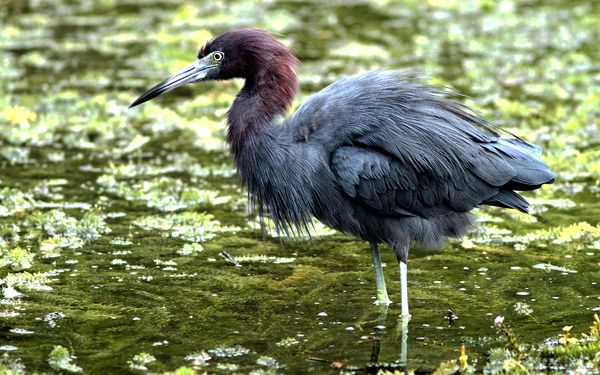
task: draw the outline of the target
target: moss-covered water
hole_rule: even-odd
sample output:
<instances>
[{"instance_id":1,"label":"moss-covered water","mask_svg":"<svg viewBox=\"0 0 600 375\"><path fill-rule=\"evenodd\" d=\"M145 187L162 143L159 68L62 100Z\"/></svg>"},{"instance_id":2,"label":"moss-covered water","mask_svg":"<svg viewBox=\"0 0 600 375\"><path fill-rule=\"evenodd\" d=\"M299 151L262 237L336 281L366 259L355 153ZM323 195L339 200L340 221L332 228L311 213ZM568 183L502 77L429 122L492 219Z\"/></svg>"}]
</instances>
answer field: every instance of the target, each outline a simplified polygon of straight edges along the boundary
<instances>
[{"instance_id":1,"label":"moss-covered water","mask_svg":"<svg viewBox=\"0 0 600 375\"><path fill-rule=\"evenodd\" d=\"M375 290L368 245L317 225L313 241L282 241L267 229L264 239L257 220L248 214L243 193L223 140L225 112L242 82L224 82L182 89L131 111L126 106L142 91L190 61L204 40L234 26L249 25L280 32L303 60L301 100L342 75L379 68L419 67L436 83L451 86L468 95L463 101L508 130L545 147L545 160L558 174L556 184L526 195L532 203L533 216L492 208L478 210L480 228L462 241L451 242L441 251L412 250L409 271L412 318L408 327L408 369L431 372L443 361L458 359L461 344L467 349L469 363L480 369L489 361L488 352L508 345L493 323L501 315L524 344L548 345L562 337L562 326L572 326L571 337L585 333L600 308L600 129L599 6L593 2L447 2L443 1L323 3L263 2L94 1L7 1L0 6L0 211L1 351L7 353L2 363L30 371L149 372L172 371L182 366L208 372L325 372L336 366L346 370L366 369L369 362L393 362L400 359L401 330L398 304L391 305L384 323L372 302ZM398 273L392 252L383 253L391 299L398 301ZM571 362L570 368L583 367L595 354ZM448 308L459 318L449 326ZM493 362L496 369L513 362Z\"/></svg>"}]
</instances>

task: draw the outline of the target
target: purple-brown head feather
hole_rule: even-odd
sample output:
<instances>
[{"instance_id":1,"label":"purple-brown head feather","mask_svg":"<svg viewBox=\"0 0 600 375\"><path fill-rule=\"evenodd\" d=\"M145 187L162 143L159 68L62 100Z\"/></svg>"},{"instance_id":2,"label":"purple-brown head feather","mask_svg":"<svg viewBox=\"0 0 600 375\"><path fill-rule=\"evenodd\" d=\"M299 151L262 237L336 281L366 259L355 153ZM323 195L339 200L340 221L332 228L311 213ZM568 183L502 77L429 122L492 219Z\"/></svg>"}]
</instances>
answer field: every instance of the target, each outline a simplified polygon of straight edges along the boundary
<instances>
[{"instance_id":1,"label":"purple-brown head feather","mask_svg":"<svg viewBox=\"0 0 600 375\"><path fill-rule=\"evenodd\" d=\"M286 91L280 93L291 101L285 107L289 105L298 88L298 81L294 71L299 65L299 61L287 46L277 40L269 32L250 28L240 28L228 31L212 40L208 41L199 51L197 58L201 58L215 51L222 51L226 55L216 79L246 78L248 88L257 88L267 83L274 83Z\"/></svg>"},{"instance_id":2,"label":"purple-brown head feather","mask_svg":"<svg viewBox=\"0 0 600 375\"><path fill-rule=\"evenodd\" d=\"M298 89L298 80L294 71L299 65L299 61L287 46L277 40L269 32L248 28L240 28L231 30L208 42L198 53L199 59L215 51L221 51L226 55L214 79L244 78L246 82L238 98L252 97L254 106L249 106L247 102L239 102L234 104L229 113L229 129L228 138L234 153L238 151L245 139L252 130L265 125L276 116L288 110Z\"/></svg>"}]
</instances>

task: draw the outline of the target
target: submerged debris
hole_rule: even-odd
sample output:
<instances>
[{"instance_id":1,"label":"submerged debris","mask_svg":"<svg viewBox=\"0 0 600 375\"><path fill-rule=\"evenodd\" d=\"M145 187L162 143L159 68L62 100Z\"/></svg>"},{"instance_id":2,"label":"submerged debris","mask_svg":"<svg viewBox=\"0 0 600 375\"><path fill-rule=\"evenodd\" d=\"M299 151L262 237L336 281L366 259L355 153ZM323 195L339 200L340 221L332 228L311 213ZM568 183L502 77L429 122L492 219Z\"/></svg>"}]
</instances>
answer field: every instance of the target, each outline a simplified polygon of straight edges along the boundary
<instances>
[{"instance_id":1,"label":"submerged debris","mask_svg":"<svg viewBox=\"0 0 600 375\"><path fill-rule=\"evenodd\" d=\"M455 322L459 319L458 317L452 308L448 308L447 314L446 314L444 318L448 321L448 325L449 327L453 326Z\"/></svg>"},{"instance_id":2,"label":"submerged debris","mask_svg":"<svg viewBox=\"0 0 600 375\"><path fill-rule=\"evenodd\" d=\"M225 251L221 251L218 255L222 258L227 262L232 264L237 267L241 267L242 266L235 257L234 257L227 252Z\"/></svg>"}]
</instances>

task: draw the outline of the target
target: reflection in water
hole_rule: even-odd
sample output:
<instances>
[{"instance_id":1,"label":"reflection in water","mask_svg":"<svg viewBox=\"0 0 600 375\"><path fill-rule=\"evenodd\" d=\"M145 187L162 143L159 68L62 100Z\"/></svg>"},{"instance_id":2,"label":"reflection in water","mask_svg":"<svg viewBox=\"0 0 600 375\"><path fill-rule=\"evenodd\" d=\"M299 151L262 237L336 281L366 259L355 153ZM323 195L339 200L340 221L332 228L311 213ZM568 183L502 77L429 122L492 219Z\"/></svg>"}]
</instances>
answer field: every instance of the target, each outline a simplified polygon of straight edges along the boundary
<instances>
[{"instance_id":1,"label":"reflection in water","mask_svg":"<svg viewBox=\"0 0 600 375\"><path fill-rule=\"evenodd\" d=\"M407 367L408 363L407 364L408 348L408 325L410 318L403 315L398 318L398 324L396 334L400 333L400 362L401 366Z\"/></svg>"},{"instance_id":2,"label":"reflection in water","mask_svg":"<svg viewBox=\"0 0 600 375\"><path fill-rule=\"evenodd\" d=\"M378 313L376 329L372 338L373 341L370 362L367 366L368 372L372 370L392 370L396 369L401 370L407 370L408 366L408 325L410 318L402 315L398 316L398 323L393 342L399 343L399 355L397 361L392 363L384 362L380 362L381 344L386 331L386 323L388 312L388 304L380 304L378 307Z\"/></svg>"}]
</instances>

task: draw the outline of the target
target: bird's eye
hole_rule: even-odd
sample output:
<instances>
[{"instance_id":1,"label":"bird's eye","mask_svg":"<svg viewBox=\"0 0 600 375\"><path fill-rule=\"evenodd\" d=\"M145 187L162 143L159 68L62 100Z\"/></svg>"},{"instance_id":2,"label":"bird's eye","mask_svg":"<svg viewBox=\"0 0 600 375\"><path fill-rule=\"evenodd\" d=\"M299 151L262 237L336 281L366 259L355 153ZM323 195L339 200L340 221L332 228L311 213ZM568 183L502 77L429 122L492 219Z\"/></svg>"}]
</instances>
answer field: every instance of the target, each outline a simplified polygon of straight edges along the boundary
<instances>
[{"instance_id":1,"label":"bird's eye","mask_svg":"<svg viewBox=\"0 0 600 375\"><path fill-rule=\"evenodd\" d=\"M224 53L219 51L218 51L214 53L213 57L214 61L218 61L216 62L223 60L224 56Z\"/></svg>"}]
</instances>

